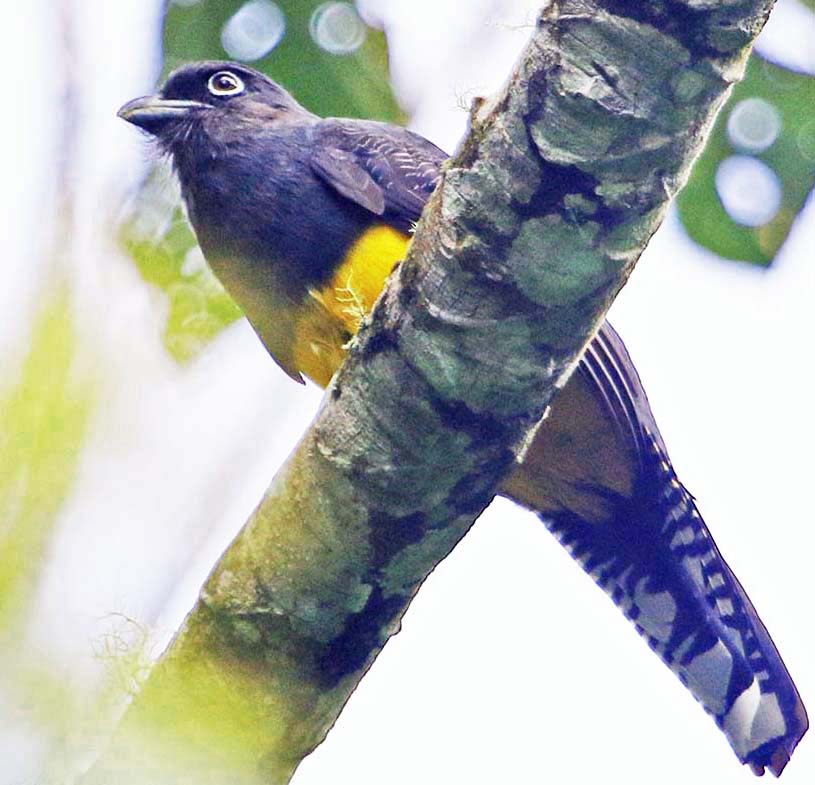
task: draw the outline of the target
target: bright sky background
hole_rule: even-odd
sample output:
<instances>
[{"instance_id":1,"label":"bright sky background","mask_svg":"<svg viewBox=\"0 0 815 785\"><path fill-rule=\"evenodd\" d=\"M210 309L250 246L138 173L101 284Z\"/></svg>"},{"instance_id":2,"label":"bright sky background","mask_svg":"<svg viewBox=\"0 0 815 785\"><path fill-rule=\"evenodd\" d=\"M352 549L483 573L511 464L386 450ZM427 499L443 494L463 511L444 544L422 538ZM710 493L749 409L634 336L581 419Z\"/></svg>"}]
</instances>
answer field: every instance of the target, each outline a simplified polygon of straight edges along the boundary
<instances>
[{"instance_id":1,"label":"bright sky background","mask_svg":"<svg viewBox=\"0 0 815 785\"><path fill-rule=\"evenodd\" d=\"M5 176L0 184L0 212L7 217L0 329L0 361L8 379L19 361L40 286L56 267L73 281L87 355L107 369L103 400L75 491L64 511L29 637L79 682L99 676L91 649L118 611L142 620L166 639L189 606L210 565L245 518L315 411L320 391L296 388L274 367L244 322L225 332L192 368L178 369L160 346L163 299L145 286L102 228L142 172L146 146L114 113L124 101L150 90L157 71L158 11L142 0L37 1L19 7L6 30L7 68L13 67L14 120L0 126ZM358 689L325 744L300 767L294 785L446 783L688 783L749 783L721 734L612 606L535 519L499 499L424 586L403 625ZM689 243L671 214L611 312L640 372L681 480L692 490L715 539L759 610L811 710L815 712L815 633L812 622L813 578L812 446L815 442L810 338L815 287L815 206L811 200L774 266L767 272L718 260ZM472 0L465 14L456 0L367 0L363 6L388 24L397 90L414 113L414 127L451 150L466 126L461 101L499 86L524 42L535 2ZM72 244L56 263L50 250L59 202L59 155L51 146L61 122L62 68L74 72L82 119L67 176L78 194ZM766 53L815 73L813 20L790 0L772 22L764 43ZM38 737L31 729L5 726L0 682L0 785L38 785ZM807 736L783 777L786 785L815 783L815 741ZM58 33L60 12L73 18L74 60L66 64Z\"/></svg>"}]
</instances>

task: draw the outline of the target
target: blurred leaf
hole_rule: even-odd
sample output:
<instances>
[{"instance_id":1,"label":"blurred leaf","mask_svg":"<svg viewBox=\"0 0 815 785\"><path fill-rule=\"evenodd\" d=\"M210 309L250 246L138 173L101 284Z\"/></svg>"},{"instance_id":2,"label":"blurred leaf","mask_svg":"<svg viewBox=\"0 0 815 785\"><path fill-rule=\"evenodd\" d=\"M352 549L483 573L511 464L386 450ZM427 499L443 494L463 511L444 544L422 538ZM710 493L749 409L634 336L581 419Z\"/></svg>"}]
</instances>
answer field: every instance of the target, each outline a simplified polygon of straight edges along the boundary
<instances>
[{"instance_id":1,"label":"blurred leaf","mask_svg":"<svg viewBox=\"0 0 815 785\"><path fill-rule=\"evenodd\" d=\"M181 209L176 189L169 192L161 171L157 169L146 181L135 209L135 216L123 227L122 240L145 280L159 287L167 297L169 308L164 334L165 346L173 358L180 362L191 360L224 328L241 317L242 313L206 265Z\"/></svg>"},{"instance_id":2,"label":"blurred leaf","mask_svg":"<svg viewBox=\"0 0 815 785\"><path fill-rule=\"evenodd\" d=\"M735 87L729 100L718 117L710 139L678 201L679 214L690 236L697 242L723 257L764 265L770 263L788 235L791 226L815 183L815 121L811 112L815 103L815 78L776 66L753 52L744 80ZM778 178L782 191L779 209L771 219L762 225L754 227L738 223L729 215L716 190L716 176L722 161L736 154L750 155L770 167ZM781 122L781 130L775 141L765 150L753 153L735 148L728 133L728 121L734 109L747 98L761 98L775 109Z\"/></svg>"},{"instance_id":3,"label":"blurred leaf","mask_svg":"<svg viewBox=\"0 0 815 785\"><path fill-rule=\"evenodd\" d=\"M159 286L169 299L169 313L165 331L165 345L173 357L181 362L193 359L211 339L242 314L202 261L193 235L181 211L177 193L169 197L158 172L153 172L140 196L132 220L123 228L123 241L146 281ZM364 41L350 54L333 54L317 44L311 34L313 14L322 7L342 5L347 12L350 4L325 3L320 0L281 0L276 5L285 15L285 32L279 44L266 56L250 63L282 83L308 108L321 115L357 116L403 123L405 118L392 93L389 80L387 46L384 33L363 25ZM221 42L225 23L241 8L259 3L240 0L178 0L168 3L164 31L165 75L182 63L202 59L230 59ZM276 4L261 0L267 8Z\"/></svg>"},{"instance_id":4,"label":"blurred leaf","mask_svg":"<svg viewBox=\"0 0 815 785\"><path fill-rule=\"evenodd\" d=\"M72 488L95 397L94 385L77 368L77 341L66 293L61 293L44 306L34 326L29 350L18 379L11 388L0 390L0 629L5 635L27 605L61 506Z\"/></svg>"}]
</instances>

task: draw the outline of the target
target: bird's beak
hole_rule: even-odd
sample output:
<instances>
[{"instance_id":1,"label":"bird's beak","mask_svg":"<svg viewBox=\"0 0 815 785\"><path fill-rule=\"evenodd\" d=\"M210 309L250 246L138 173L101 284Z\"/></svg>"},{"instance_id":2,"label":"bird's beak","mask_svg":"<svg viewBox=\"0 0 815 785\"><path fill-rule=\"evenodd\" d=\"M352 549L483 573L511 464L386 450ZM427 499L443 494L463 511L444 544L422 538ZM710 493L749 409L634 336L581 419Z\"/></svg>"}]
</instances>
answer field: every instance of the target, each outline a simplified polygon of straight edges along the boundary
<instances>
[{"instance_id":1,"label":"bird's beak","mask_svg":"<svg viewBox=\"0 0 815 785\"><path fill-rule=\"evenodd\" d=\"M167 99L154 95L141 97L130 101L121 107L117 113L119 117L131 123L152 134L157 134L169 122L183 118L196 109L211 108L208 104L196 101Z\"/></svg>"}]
</instances>

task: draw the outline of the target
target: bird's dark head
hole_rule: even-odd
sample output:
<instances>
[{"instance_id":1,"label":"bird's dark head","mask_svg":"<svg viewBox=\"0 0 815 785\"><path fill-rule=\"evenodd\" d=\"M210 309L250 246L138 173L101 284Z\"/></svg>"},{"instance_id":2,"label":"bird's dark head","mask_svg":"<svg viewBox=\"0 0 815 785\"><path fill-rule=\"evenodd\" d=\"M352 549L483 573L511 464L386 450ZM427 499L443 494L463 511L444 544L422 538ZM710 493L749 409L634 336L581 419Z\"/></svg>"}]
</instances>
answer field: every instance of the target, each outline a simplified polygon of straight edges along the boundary
<instances>
[{"instance_id":1,"label":"bird's dark head","mask_svg":"<svg viewBox=\"0 0 815 785\"><path fill-rule=\"evenodd\" d=\"M117 115L154 136L164 148L171 152L175 141L187 138L191 129L204 125L239 130L243 124L260 121L268 125L294 122L310 115L289 93L264 74L254 69L232 62L204 61L187 64L174 71L156 94L134 99L121 107Z\"/></svg>"}]
</instances>

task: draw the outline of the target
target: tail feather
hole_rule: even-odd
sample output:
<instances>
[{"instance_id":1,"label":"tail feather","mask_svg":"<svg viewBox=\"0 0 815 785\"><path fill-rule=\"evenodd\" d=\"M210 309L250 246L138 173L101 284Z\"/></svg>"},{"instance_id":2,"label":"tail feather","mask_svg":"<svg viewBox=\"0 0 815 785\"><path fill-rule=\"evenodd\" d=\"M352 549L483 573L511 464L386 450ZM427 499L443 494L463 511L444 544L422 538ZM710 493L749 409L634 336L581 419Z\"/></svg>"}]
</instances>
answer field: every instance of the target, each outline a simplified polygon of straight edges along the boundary
<instances>
[{"instance_id":1,"label":"tail feather","mask_svg":"<svg viewBox=\"0 0 815 785\"><path fill-rule=\"evenodd\" d=\"M552 424L544 423L518 471L507 485L510 497L538 512L549 529L600 587L609 595L661 659L676 674L722 730L739 759L760 776L766 768L778 777L808 727L807 715L794 684L774 644L744 590L721 555L697 509L694 499L677 479L634 366L620 338L606 322L591 343L577 371L554 404ZM609 483L614 468L627 472L630 481ZM617 443L609 442L607 420L612 419L617 429ZM567 402L558 413L558 401Z\"/></svg>"},{"instance_id":2,"label":"tail feather","mask_svg":"<svg viewBox=\"0 0 815 785\"><path fill-rule=\"evenodd\" d=\"M650 488L641 488L633 499L618 499L618 515L611 525L596 525L567 512L544 519L548 528L623 612L657 654L679 678L721 728L739 759L760 774L767 768L778 777L808 726L804 706L777 650L745 592L721 556L697 510L692 497L677 480L660 447L653 441Z\"/></svg>"}]
</instances>

